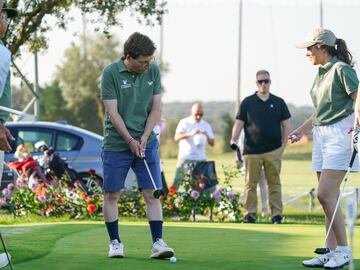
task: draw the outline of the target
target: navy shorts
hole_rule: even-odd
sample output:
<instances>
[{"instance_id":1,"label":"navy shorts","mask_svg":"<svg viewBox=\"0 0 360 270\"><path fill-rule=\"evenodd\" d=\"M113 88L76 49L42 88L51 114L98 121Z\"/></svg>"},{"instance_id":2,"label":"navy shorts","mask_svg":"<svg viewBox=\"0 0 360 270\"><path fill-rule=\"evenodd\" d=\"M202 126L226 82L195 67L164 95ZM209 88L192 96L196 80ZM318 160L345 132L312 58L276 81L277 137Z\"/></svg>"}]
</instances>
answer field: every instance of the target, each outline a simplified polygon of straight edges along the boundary
<instances>
[{"instance_id":1,"label":"navy shorts","mask_svg":"<svg viewBox=\"0 0 360 270\"><path fill-rule=\"evenodd\" d=\"M106 192L116 192L124 188L125 180L130 167L132 168L136 176L139 189L154 189L152 182L143 160L132 153L130 150L116 152L110 151L102 151L103 171L104 178L103 187ZM157 189L161 189L162 187L158 149L159 144L156 138L147 144L145 153L146 159L155 183Z\"/></svg>"}]
</instances>

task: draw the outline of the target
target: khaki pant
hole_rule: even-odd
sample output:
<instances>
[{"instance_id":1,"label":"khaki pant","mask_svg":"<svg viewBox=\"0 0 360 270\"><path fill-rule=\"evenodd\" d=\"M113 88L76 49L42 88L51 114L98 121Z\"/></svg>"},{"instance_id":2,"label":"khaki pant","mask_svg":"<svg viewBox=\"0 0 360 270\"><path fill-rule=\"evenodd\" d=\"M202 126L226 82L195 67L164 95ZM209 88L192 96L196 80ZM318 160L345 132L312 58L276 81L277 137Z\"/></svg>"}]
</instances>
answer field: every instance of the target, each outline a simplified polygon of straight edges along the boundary
<instances>
[{"instance_id":1,"label":"khaki pant","mask_svg":"<svg viewBox=\"0 0 360 270\"><path fill-rule=\"evenodd\" d=\"M281 158L284 148L281 147L273 151L261 154L256 154L244 155L246 167L244 201L244 215L248 214L256 218L257 206L257 188L260 178L262 168L263 166L268 185L270 209L272 216L281 215L283 210L282 199L280 176L281 164Z\"/></svg>"}]
</instances>

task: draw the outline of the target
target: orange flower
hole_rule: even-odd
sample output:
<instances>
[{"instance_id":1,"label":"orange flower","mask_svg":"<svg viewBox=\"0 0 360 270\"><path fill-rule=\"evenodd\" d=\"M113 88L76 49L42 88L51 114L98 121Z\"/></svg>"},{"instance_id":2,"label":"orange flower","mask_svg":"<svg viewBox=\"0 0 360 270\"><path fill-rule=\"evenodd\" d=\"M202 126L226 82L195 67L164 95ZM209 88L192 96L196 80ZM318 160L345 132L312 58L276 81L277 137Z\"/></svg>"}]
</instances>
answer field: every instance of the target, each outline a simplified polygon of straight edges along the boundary
<instances>
[{"instance_id":1,"label":"orange flower","mask_svg":"<svg viewBox=\"0 0 360 270\"><path fill-rule=\"evenodd\" d=\"M172 197L167 197L166 202L166 203L170 203L172 201L171 198Z\"/></svg>"},{"instance_id":2,"label":"orange flower","mask_svg":"<svg viewBox=\"0 0 360 270\"><path fill-rule=\"evenodd\" d=\"M89 204L87 207L87 209L90 215L92 215L96 210L96 206L93 204Z\"/></svg>"},{"instance_id":3,"label":"orange flower","mask_svg":"<svg viewBox=\"0 0 360 270\"><path fill-rule=\"evenodd\" d=\"M173 210L174 208L174 206L173 205L169 205L167 208L169 209L167 210Z\"/></svg>"},{"instance_id":4,"label":"orange flower","mask_svg":"<svg viewBox=\"0 0 360 270\"><path fill-rule=\"evenodd\" d=\"M176 193L176 186L172 185L169 187L169 192L171 195L175 195Z\"/></svg>"}]
</instances>

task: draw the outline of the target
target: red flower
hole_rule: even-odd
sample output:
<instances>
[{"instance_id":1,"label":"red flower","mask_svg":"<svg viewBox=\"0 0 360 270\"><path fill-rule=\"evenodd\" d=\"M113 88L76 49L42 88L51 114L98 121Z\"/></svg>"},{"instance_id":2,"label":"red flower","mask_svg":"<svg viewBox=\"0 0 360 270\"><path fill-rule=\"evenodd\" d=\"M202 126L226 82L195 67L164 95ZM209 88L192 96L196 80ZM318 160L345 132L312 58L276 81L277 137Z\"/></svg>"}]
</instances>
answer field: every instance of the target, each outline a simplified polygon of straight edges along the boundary
<instances>
[{"instance_id":1,"label":"red flower","mask_svg":"<svg viewBox=\"0 0 360 270\"><path fill-rule=\"evenodd\" d=\"M172 185L169 187L169 192L171 195L175 195L176 193L176 186Z\"/></svg>"},{"instance_id":2,"label":"red flower","mask_svg":"<svg viewBox=\"0 0 360 270\"><path fill-rule=\"evenodd\" d=\"M89 169L88 172L90 175L95 175L96 171L97 170L91 169Z\"/></svg>"},{"instance_id":3,"label":"red flower","mask_svg":"<svg viewBox=\"0 0 360 270\"><path fill-rule=\"evenodd\" d=\"M93 204L89 204L87 207L87 209L90 215L92 215L96 210L96 206Z\"/></svg>"}]
</instances>

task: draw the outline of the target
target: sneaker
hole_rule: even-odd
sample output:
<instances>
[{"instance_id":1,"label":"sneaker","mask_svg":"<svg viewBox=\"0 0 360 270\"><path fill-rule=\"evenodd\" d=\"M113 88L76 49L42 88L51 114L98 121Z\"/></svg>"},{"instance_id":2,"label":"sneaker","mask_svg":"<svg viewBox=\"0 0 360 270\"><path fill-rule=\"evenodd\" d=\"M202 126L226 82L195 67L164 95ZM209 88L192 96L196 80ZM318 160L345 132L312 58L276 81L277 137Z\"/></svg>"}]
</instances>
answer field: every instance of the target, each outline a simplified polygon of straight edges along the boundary
<instances>
[{"instance_id":1,"label":"sneaker","mask_svg":"<svg viewBox=\"0 0 360 270\"><path fill-rule=\"evenodd\" d=\"M307 267L316 268L321 268L331 259L328 256L328 254L322 254L312 259L306 260L305 260L302 262L303 266Z\"/></svg>"},{"instance_id":2,"label":"sneaker","mask_svg":"<svg viewBox=\"0 0 360 270\"><path fill-rule=\"evenodd\" d=\"M336 250L333 256L329 258L329 260L324 266L325 269L336 269L343 268L344 266L349 264L350 260L350 255L344 252Z\"/></svg>"},{"instance_id":3,"label":"sneaker","mask_svg":"<svg viewBox=\"0 0 360 270\"><path fill-rule=\"evenodd\" d=\"M271 220L272 224L281 224L282 222L282 216L281 215L277 215L271 218Z\"/></svg>"},{"instance_id":4,"label":"sneaker","mask_svg":"<svg viewBox=\"0 0 360 270\"><path fill-rule=\"evenodd\" d=\"M108 257L113 258L123 258L124 256L124 249L123 244L116 239L115 240L111 240L109 247L109 253Z\"/></svg>"},{"instance_id":5,"label":"sneaker","mask_svg":"<svg viewBox=\"0 0 360 270\"><path fill-rule=\"evenodd\" d=\"M168 247L166 243L161 239L158 239L153 245L151 251L152 255L149 257L159 259L169 258L174 256L174 251L172 248Z\"/></svg>"},{"instance_id":6,"label":"sneaker","mask_svg":"<svg viewBox=\"0 0 360 270\"><path fill-rule=\"evenodd\" d=\"M255 218L252 214L249 214L245 215L243 219L243 223L255 223L256 221L256 215L255 213Z\"/></svg>"},{"instance_id":7,"label":"sneaker","mask_svg":"<svg viewBox=\"0 0 360 270\"><path fill-rule=\"evenodd\" d=\"M8 265L9 263L8 257L7 257L6 253L1 253L0 256L0 268L2 268ZM8 254L8 255L11 260L11 257L9 253Z\"/></svg>"}]
</instances>

